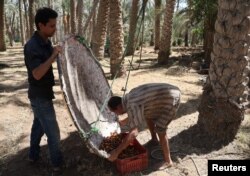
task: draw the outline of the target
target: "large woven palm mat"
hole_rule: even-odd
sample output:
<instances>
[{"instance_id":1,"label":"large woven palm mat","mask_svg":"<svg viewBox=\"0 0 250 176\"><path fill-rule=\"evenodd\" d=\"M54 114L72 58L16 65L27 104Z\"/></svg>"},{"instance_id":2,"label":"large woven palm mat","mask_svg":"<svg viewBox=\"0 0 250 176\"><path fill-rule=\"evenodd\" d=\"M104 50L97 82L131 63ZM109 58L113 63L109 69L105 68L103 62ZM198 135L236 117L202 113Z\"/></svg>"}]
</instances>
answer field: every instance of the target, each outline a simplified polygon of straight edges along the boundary
<instances>
[{"instance_id":1,"label":"large woven palm mat","mask_svg":"<svg viewBox=\"0 0 250 176\"><path fill-rule=\"evenodd\" d=\"M114 132L120 132L120 128L116 120L116 116L110 112L104 102L106 102L112 93L108 94L110 88L103 71L101 67L93 55L90 49L86 46L81 38L70 36L62 44L63 51L58 59L59 78L61 83L61 87L70 113L73 120L80 133L83 137L90 151L103 157L108 157L107 153L98 149L101 142L102 142L103 138L108 136Z\"/></svg>"}]
</instances>

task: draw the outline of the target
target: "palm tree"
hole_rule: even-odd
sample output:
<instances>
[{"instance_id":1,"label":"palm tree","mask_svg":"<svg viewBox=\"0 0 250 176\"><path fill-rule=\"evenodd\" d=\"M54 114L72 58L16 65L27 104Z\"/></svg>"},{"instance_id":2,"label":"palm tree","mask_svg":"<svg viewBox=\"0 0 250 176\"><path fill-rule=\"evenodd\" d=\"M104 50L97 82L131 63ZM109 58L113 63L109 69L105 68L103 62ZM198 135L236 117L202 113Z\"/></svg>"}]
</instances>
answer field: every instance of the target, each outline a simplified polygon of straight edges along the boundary
<instances>
[{"instance_id":1,"label":"palm tree","mask_svg":"<svg viewBox=\"0 0 250 176\"><path fill-rule=\"evenodd\" d=\"M139 6L139 0L133 0L132 3L132 7L130 13L130 19L129 32L127 48L126 55L133 55L134 53L135 45L134 47L135 43L135 35L136 31L137 17Z\"/></svg>"},{"instance_id":2,"label":"palm tree","mask_svg":"<svg viewBox=\"0 0 250 176\"><path fill-rule=\"evenodd\" d=\"M5 39L5 27L4 20L5 22L4 17L4 0L2 1L0 1L0 51L4 51L6 50Z\"/></svg>"},{"instance_id":3,"label":"palm tree","mask_svg":"<svg viewBox=\"0 0 250 176\"><path fill-rule=\"evenodd\" d=\"M184 12L182 13L176 13L173 18L173 22L172 27L173 31L172 32L172 42L178 44L181 39L182 41L183 36L187 37L186 36L188 32L188 29L190 25L189 24L190 22L189 17L186 12L185 14Z\"/></svg>"},{"instance_id":4,"label":"palm tree","mask_svg":"<svg viewBox=\"0 0 250 176\"><path fill-rule=\"evenodd\" d=\"M24 30L26 27L25 40L27 40L30 36L30 28L29 24L28 11L28 5L27 0L23 0L24 12L24 18L25 16L24 21L25 21Z\"/></svg>"},{"instance_id":5,"label":"palm tree","mask_svg":"<svg viewBox=\"0 0 250 176\"><path fill-rule=\"evenodd\" d=\"M92 49L94 54L96 58L100 60L103 59L104 55L104 44L106 37L107 27L109 10L109 6L110 0L101 0L99 6L97 18L96 26L94 29L93 34L93 38Z\"/></svg>"},{"instance_id":6,"label":"palm tree","mask_svg":"<svg viewBox=\"0 0 250 176\"><path fill-rule=\"evenodd\" d=\"M154 49L157 50L159 49L160 45L160 28L161 12L161 0L155 0L155 17L154 32L155 36L154 34L154 45L155 45Z\"/></svg>"},{"instance_id":7,"label":"palm tree","mask_svg":"<svg viewBox=\"0 0 250 176\"><path fill-rule=\"evenodd\" d=\"M83 33L84 35L86 31L89 24L92 18L92 23L95 23L95 18L96 8L99 2L99 0L94 0L93 2L93 6L92 7L89 15L87 19L83 28Z\"/></svg>"},{"instance_id":8,"label":"palm tree","mask_svg":"<svg viewBox=\"0 0 250 176\"><path fill-rule=\"evenodd\" d=\"M35 19L34 21L35 11L35 4L34 0L29 0L29 5L28 9L29 17L29 24L30 28L29 30L29 34L30 38L32 36L34 31L34 27L35 23L34 24Z\"/></svg>"},{"instance_id":9,"label":"palm tree","mask_svg":"<svg viewBox=\"0 0 250 176\"><path fill-rule=\"evenodd\" d=\"M122 25L123 27L122 20L122 12L120 0L110 0L110 4L109 23L109 27L110 33L109 31L110 37L110 66L111 64L110 72L112 77L114 77L117 73L117 77L119 77L125 75L125 69L123 63L120 62L122 62L123 50L123 30Z\"/></svg>"},{"instance_id":10,"label":"palm tree","mask_svg":"<svg viewBox=\"0 0 250 176\"><path fill-rule=\"evenodd\" d=\"M83 34L83 0L78 0L77 7L78 11L77 9L78 13L77 15L78 23L78 34L81 36L83 36L84 32Z\"/></svg>"},{"instance_id":11,"label":"palm tree","mask_svg":"<svg viewBox=\"0 0 250 176\"><path fill-rule=\"evenodd\" d=\"M166 5L164 21L162 29L162 33L160 46L160 50L158 54L158 63L161 64L165 64L169 61L168 60L171 50L171 41L172 27L173 13L174 15L175 1L177 0L166 0Z\"/></svg>"},{"instance_id":12,"label":"palm tree","mask_svg":"<svg viewBox=\"0 0 250 176\"><path fill-rule=\"evenodd\" d=\"M19 12L20 22L21 36L21 42L23 46L24 44L24 37L25 39L24 34L23 24L23 20L22 7L21 9L22 5L22 0L19 0Z\"/></svg>"},{"instance_id":13,"label":"palm tree","mask_svg":"<svg viewBox=\"0 0 250 176\"><path fill-rule=\"evenodd\" d=\"M70 12L71 26L71 33L74 34L76 33L76 1L74 0L70 0Z\"/></svg>"},{"instance_id":14,"label":"palm tree","mask_svg":"<svg viewBox=\"0 0 250 176\"><path fill-rule=\"evenodd\" d=\"M233 0L229 1L225 0L218 0L218 13L215 25L215 31L213 49L211 56L211 61L208 78L203 92L199 109L199 116L198 123L209 135L217 137L226 142L233 140L244 117L244 103L247 103L248 93L247 84L249 80L248 76L249 68L249 42L248 37L250 29L249 8L249 0Z\"/></svg>"}]
</instances>

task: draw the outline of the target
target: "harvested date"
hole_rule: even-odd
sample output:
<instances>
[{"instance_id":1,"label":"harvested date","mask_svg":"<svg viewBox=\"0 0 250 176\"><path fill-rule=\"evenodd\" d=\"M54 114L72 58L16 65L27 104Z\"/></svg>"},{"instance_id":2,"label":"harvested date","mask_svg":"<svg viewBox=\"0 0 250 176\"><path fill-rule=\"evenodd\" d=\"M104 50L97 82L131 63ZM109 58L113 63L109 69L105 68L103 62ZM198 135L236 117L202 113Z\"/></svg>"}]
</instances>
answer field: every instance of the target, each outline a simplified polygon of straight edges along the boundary
<instances>
[{"instance_id":1,"label":"harvested date","mask_svg":"<svg viewBox=\"0 0 250 176\"><path fill-rule=\"evenodd\" d=\"M101 150L103 150L107 152L108 153L115 149L116 148L121 144L123 137L123 135L122 134L112 133L111 136L104 138L99 148Z\"/></svg>"},{"instance_id":2,"label":"harvested date","mask_svg":"<svg viewBox=\"0 0 250 176\"><path fill-rule=\"evenodd\" d=\"M99 148L101 150L103 150L109 153L113 150L117 148L122 142L123 137L124 139L124 134L122 134L112 133L111 136L104 138ZM126 149L122 151L118 157L120 159L128 158L134 156L141 154L141 152L132 144L130 144Z\"/></svg>"}]
</instances>

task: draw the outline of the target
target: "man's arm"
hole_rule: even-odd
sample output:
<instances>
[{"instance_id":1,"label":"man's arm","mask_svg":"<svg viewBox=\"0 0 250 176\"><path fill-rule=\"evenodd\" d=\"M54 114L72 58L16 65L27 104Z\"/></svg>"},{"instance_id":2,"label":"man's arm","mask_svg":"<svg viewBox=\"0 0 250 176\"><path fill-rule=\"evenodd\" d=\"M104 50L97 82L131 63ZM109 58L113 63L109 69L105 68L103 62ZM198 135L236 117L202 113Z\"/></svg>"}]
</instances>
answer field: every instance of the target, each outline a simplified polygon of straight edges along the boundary
<instances>
[{"instance_id":1,"label":"man's arm","mask_svg":"<svg viewBox=\"0 0 250 176\"><path fill-rule=\"evenodd\" d=\"M133 128L125 138L119 146L110 153L110 158L109 156L108 160L112 161L116 160L121 152L125 149L126 149L129 144L135 139L138 134L138 130L137 128Z\"/></svg>"},{"instance_id":2,"label":"man's arm","mask_svg":"<svg viewBox=\"0 0 250 176\"><path fill-rule=\"evenodd\" d=\"M61 51L61 47L59 46L55 46L57 47L54 47L52 55L51 55L47 61L41 64L36 68L32 70L32 74L33 76L36 80L40 80L47 72L51 66L52 64L55 60L57 56Z\"/></svg>"},{"instance_id":3,"label":"man's arm","mask_svg":"<svg viewBox=\"0 0 250 176\"><path fill-rule=\"evenodd\" d=\"M128 122L128 117L127 117L123 119L118 121L120 125L121 126L125 126Z\"/></svg>"}]
</instances>

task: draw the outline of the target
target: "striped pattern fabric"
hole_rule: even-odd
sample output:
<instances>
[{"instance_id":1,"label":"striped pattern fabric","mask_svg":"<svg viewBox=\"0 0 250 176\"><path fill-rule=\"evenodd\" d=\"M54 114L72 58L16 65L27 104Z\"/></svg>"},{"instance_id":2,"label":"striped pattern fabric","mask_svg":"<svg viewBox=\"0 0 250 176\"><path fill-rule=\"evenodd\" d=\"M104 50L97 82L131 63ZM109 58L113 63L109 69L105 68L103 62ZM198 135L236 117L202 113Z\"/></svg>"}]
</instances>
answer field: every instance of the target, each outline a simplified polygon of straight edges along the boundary
<instances>
[{"instance_id":1,"label":"striped pattern fabric","mask_svg":"<svg viewBox=\"0 0 250 176\"><path fill-rule=\"evenodd\" d=\"M122 101L123 107L127 113L129 121L128 124L130 128L136 127L140 130L145 129L145 119L151 119L155 123L156 127L155 132L165 132L168 125L175 116L177 110L180 102L180 97L181 93L178 87L169 84L161 83L151 83L149 84L145 84L140 86L133 89L127 94L123 97Z\"/></svg>"}]
</instances>

